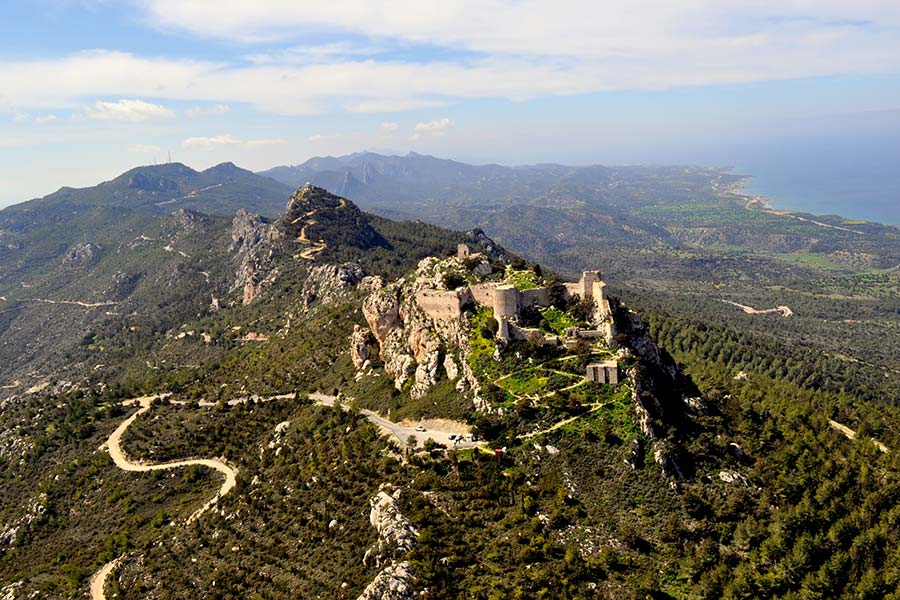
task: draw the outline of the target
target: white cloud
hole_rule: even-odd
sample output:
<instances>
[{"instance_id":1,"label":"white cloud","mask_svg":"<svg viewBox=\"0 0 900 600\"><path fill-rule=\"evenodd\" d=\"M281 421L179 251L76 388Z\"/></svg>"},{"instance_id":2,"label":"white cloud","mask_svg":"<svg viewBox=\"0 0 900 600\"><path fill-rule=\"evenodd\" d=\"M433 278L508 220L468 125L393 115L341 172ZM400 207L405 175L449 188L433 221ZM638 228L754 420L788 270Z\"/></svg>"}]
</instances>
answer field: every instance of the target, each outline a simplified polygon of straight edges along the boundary
<instances>
[{"instance_id":1,"label":"white cloud","mask_svg":"<svg viewBox=\"0 0 900 600\"><path fill-rule=\"evenodd\" d=\"M182 142L182 146L186 148L201 149L208 149L232 146L255 147L284 144L288 141L280 138L272 139L242 140L230 134L224 134L211 137L192 137L187 139Z\"/></svg>"},{"instance_id":2,"label":"white cloud","mask_svg":"<svg viewBox=\"0 0 900 600\"><path fill-rule=\"evenodd\" d=\"M294 116L340 111L375 113L431 108L469 99L526 99L618 90L655 90L683 86L735 84L845 74L890 73L900 71L900 4L893 0L732 0L599 2L595 0L455 0L414 4L384 0L331 0L327 2L216 0L141 0L151 22L160 27L183 30L199 36L257 40L278 37L292 40L324 34L368 40L293 47L289 50L255 54L233 63L144 57L122 52L90 51L53 59L0 62L0 110L56 110L111 97L135 97L208 104L245 103L267 112ZM416 43L442 47L441 53L416 53Z\"/></svg>"},{"instance_id":3,"label":"white cloud","mask_svg":"<svg viewBox=\"0 0 900 600\"><path fill-rule=\"evenodd\" d=\"M389 134L395 132L399 129L400 125L395 122L381 122L378 127L379 132L385 134Z\"/></svg>"},{"instance_id":4,"label":"white cloud","mask_svg":"<svg viewBox=\"0 0 900 600\"><path fill-rule=\"evenodd\" d=\"M128 151L134 153L158 153L162 150L160 147L155 145L137 144L133 144L128 147Z\"/></svg>"},{"instance_id":5,"label":"white cloud","mask_svg":"<svg viewBox=\"0 0 900 600\"><path fill-rule=\"evenodd\" d=\"M202 118L207 117L222 116L226 114L230 111L230 107L225 104L216 104L209 106L196 106L189 108L184 111L185 116L189 118Z\"/></svg>"},{"instance_id":6,"label":"white cloud","mask_svg":"<svg viewBox=\"0 0 900 600\"><path fill-rule=\"evenodd\" d=\"M405 111L446 106L449 102L442 100L437 100L413 98L385 98L374 100L366 100L348 104L344 107L350 112L363 113L403 112Z\"/></svg>"},{"instance_id":7,"label":"white cloud","mask_svg":"<svg viewBox=\"0 0 900 600\"><path fill-rule=\"evenodd\" d=\"M336 42L331 44L296 46L274 53L259 53L246 56L247 60L258 65L313 64L319 64L329 62L335 62L376 55L383 52L385 48L373 44L365 45L348 42Z\"/></svg>"},{"instance_id":8,"label":"white cloud","mask_svg":"<svg viewBox=\"0 0 900 600\"><path fill-rule=\"evenodd\" d=\"M452 128L453 124L449 118L441 118L443 119L417 123L414 128L418 135L426 133L436 136L444 135L446 131Z\"/></svg>"},{"instance_id":9,"label":"white cloud","mask_svg":"<svg viewBox=\"0 0 900 600\"><path fill-rule=\"evenodd\" d=\"M176 116L174 111L161 105L149 103L138 99L124 99L117 102L98 101L94 105L85 108L86 114L90 119L138 122L157 119L170 119Z\"/></svg>"},{"instance_id":10,"label":"white cloud","mask_svg":"<svg viewBox=\"0 0 900 600\"><path fill-rule=\"evenodd\" d=\"M59 118L54 114L47 114L34 116L26 112L15 112L12 118L15 123L24 123L45 124L56 120Z\"/></svg>"},{"instance_id":11,"label":"white cloud","mask_svg":"<svg viewBox=\"0 0 900 600\"><path fill-rule=\"evenodd\" d=\"M892 29L894 34L900 22L900 5L894 0L750 0L682 0L676 3L657 0L633 0L626 2L584 0L445 0L440 3L411 3L394 0L331 0L324 2L217 0L145 0L144 5L150 20L160 27L180 29L199 36L248 41L300 38L309 33L326 31L348 33L372 39L428 44L494 54L593 57L633 60L704 47L708 51L749 42L761 33L777 45L779 39L853 29L860 24L873 23L876 30Z\"/></svg>"}]
</instances>

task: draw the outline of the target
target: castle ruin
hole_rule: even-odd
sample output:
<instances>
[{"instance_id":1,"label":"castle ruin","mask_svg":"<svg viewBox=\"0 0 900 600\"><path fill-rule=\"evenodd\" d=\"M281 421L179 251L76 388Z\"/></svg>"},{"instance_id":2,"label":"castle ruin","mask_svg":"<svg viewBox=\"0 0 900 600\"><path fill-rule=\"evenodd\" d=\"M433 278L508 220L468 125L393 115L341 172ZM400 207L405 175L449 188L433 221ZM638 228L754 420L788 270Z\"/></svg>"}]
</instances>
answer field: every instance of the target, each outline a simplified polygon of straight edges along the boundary
<instances>
[{"instance_id":1,"label":"castle ruin","mask_svg":"<svg viewBox=\"0 0 900 600\"><path fill-rule=\"evenodd\" d=\"M539 338L544 344L556 345L560 343L558 336L546 334L538 329L524 326L521 319L522 311L529 308L545 308L551 306L550 289L543 287L519 290L513 284L498 282L483 282L448 291L429 289L419 290L416 295L416 304L437 323L447 323L462 316L470 302L492 307L498 327L496 338L504 342ZM605 293L606 284L602 279L600 271L584 271L578 282L563 284L563 295L565 299L577 296L583 300L593 301L595 308L589 320L591 328L571 328L567 330L564 344L568 347L574 347L579 338L593 343L603 341L610 344L615 334L610 305ZM466 244L460 244L457 250L457 261L477 257Z\"/></svg>"},{"instance_id":2,"label":"castle ruin","mask_svg":"<svg viewBox=\"0 0 900 600\"><path fill-rule=\"evenodd\" d=\"M614 360L610 360L587 364L585 377L587 381L603 384L618 385L619 379L618 363Z\"/></svg>"}]
</instances>

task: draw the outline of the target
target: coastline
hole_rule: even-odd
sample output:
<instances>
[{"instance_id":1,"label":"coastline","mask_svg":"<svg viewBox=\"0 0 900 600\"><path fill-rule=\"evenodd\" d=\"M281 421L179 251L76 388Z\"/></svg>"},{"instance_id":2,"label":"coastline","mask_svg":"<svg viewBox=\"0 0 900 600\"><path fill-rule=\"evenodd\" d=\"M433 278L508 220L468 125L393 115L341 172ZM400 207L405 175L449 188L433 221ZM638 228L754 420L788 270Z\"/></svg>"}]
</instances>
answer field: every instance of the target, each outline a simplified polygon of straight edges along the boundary
<instances>
[{"instance_id":1,"label":"coastline","mask_svg":"<svg viewBox=\"0 0 900 600\"><path fill-rule=\"evenodd\" d=\"M721 169L722 174L733 180L728 187L731 196L742 199L751 206L769 210L826 220L830 223L849 226L870 224L900 228L900 212L897 208L900 197L890 192L894 187L882 187L870 181L863 182L848 196L849 178L845 178L840 186L834 187L830 184L832 177L812 181L805 173L797 173L797 181L787 181L781 173L776 173L772 179L761 179L750 167L732 165Z\"/></svg>"},{"instance_id":2,"label":"coastline","mask_svg":"<svg viewBox=\"0 0 900 600\"><path fill-rule=\"evenodd\" d=\"M723 197L730 197L743 203L746 210L757 210L768 214L785 217L825 228L837 230L858 235L865 235L865 232L849 228L842 225L869 224L874 222L850 219L839 215L816 215L809 212L775 208L772 204L770 196L748 194L745 188L748 182L752 180L752 176L739 175L737 179L720 187L718 180L712 180L711 185ZM829 218L839 220L840 224L830 223L819 220ZM875 223L887 227L897 227L891 224ZM725 171L730 174L730 170Z\"/></svg>"}]
</instances>

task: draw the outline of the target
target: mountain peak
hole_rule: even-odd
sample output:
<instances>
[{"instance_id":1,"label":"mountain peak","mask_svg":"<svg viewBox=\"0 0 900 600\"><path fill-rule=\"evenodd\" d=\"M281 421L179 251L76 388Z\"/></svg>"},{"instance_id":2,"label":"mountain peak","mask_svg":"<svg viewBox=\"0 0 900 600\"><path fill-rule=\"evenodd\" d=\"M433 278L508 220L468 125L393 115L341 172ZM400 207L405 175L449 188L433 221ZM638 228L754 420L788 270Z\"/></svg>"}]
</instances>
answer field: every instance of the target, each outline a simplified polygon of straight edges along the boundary
<instances>
[{"instance_id":1,"label":"mountain peak","mask_svg":"<svg viewBox=\"0 0 900 600\"><path fill-rule=\"evenodd\" d=\"M370 225L366 217L355 204L346 199L335 195L320 187L307 183L292 194L284 212L275 223L275 227L285 236L298 242L319 248L318 253L328 247L335 247L348 245L363 249L378 246L385 246L386 242Z\"/></svg>"},{"instance_id":2,"label":"mountain peak","mask_svg":"<svg viewBox=\"0 0 900 600\"><path fill-rule=\"evenodd\" d=\"M205 174L222 175L249 174L252 172L236 166L233 162L227 161L229 162L224 162L209 168L202 172Z\"/></svg>"}]
</instances>

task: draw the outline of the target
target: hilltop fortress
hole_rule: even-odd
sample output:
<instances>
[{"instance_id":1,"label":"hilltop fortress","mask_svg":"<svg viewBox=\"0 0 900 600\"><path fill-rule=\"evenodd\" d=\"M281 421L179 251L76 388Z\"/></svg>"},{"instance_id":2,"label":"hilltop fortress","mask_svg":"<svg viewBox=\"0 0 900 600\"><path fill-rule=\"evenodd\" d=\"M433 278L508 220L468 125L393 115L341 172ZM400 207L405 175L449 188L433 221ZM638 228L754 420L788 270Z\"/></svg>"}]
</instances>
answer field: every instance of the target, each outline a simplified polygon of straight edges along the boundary
<instances>
[{"instance_id":1,"label":"hilltop fortress","mask_svg":"<svg viewBox=\"0 0 900 600\"><path fill-rule=\"evenodd\" d=\"M452 290L421 289L416 292L416 303L423 312L437 323L447 323L459 318L472 303L492 308L498 326L496 339L506 342L515 340L538 339L544 344L574 346L578 339L584 339L592 342L603 341L609 344L616 334L609 302L605 294L606 283L602 280L600 271L585 271L578 282L565 284L555 293L565 300L577 296L583 300L593 301L594 309L589 321L590 327L572 327L567 330L564 340L535 328L523 326L522 312L531 308L548 308L552 305L550 288L544 287L531 287L521 290L513 284L505 282L486 282L469 284ZM466 244L460 244L456 255L459 260L477 258Z\"/></svg>"}]
</instances>

